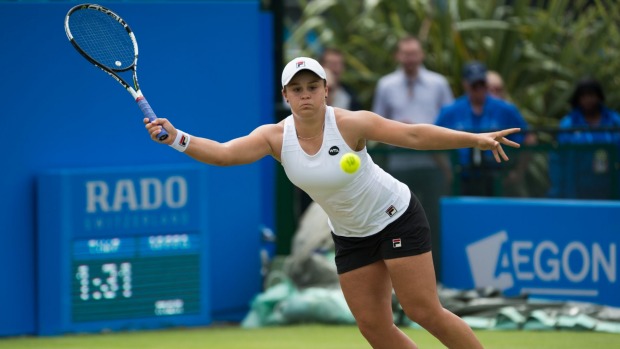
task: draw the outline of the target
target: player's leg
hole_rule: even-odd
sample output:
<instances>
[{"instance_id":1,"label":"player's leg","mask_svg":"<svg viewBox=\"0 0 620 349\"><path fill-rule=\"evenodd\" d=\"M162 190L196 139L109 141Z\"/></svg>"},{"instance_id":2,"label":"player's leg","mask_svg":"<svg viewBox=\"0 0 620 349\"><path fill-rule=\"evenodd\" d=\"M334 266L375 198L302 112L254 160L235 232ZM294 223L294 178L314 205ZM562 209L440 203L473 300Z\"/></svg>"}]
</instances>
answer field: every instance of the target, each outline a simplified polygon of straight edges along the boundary
<instances>
[{"instance_id":1,"label":"player's leg","mask_svg":"<svg viewBox=\"0 0 620 349\"><path fill-rule=\"evenodd\" d=\"M469 326L461 319L441 306L437 293L435 275L431 251L419 255L385 260L392 282L395 291L400 304L408 317L420 325L436 337L448 348L482 348L482 346Z\"/></svg>"},{"instance_id":2,"label":"player's leg","mask_svg":"<svg viewBox=\"0 0 620 349\"><path fill-rule=\"evenodd\" d=\"M470 327L461 319L443 308L439 301L436 286L436 280L431 251L431 236L429 225L424 210L416 196L412 193L410 205L397 221L386 230L381 248L383 258L389 273L394 290L403 309L407 316L430 332L449 348L482 348Z\"/></svg>"},{"instance_id":3,"label":"player's leg","mask_svg":"<svg viewBox=\"0 0 620 349\"><path fill-rule=\"evenodd\" d=\"M413 349L417 348L414 342L409 338L393 323L392 302L392 285L384 261L379 261L371 264L339 275L341 285L346 301L356 320L359 330L374 349Z\"/></svg>"}]
</instances>

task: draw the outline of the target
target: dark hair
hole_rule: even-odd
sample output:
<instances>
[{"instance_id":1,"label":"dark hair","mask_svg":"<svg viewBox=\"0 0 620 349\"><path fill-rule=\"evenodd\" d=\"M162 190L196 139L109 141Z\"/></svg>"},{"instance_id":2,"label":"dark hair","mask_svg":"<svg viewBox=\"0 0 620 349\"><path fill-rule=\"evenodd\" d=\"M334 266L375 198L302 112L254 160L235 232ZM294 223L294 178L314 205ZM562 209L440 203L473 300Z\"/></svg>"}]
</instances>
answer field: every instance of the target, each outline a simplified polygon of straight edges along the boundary
<instances>
[{"instance_id":1,"label":"dark hair","mask_svg":"<svg viewBox=\"0 0 620 349\"><path fill-rule=\"evenodd\" d=\"M601 102L605 102L605 96L601 84L595 79L590 77L586 77L579 80L572 95L570 99L570 103L573 108L579 107L579 100L582 95L589 94L594 94L598 96Z\"/></svg>"}]
</instances>

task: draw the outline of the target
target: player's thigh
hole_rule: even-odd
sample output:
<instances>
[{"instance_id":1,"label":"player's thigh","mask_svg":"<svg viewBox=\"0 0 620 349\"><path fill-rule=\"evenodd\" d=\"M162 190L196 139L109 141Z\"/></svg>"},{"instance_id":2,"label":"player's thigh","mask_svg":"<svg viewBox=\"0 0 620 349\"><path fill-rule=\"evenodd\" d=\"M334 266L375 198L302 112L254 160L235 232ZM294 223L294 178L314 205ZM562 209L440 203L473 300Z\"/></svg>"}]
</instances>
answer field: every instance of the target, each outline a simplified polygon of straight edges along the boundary
<instances>
[{"instance_id":1,"label":"player's thigh","mask_svg":"<svg viewBox=\"0 0 620 349\"><path fill-rule=\"evenodd\" d=\"M409 316L426 316L442 309L437 293L436 280L432 256L432 252L427 252L422 254L406 257L390 259L385 260L386 266L389 272L394 290L401 306Z\"/></svg>"},{"instance_id":2,"label":"player's thigh","mask_svg":"<svg viewBox=\"0 0 620 349\"><path fill-rule=\"evenodd\" d=\"M384 323L391 325L393 320L392 307L392 286L387 268L382 260L339 275L341 287L346 300L349 307L360 326Z\"/></svg>"}]
</instances>

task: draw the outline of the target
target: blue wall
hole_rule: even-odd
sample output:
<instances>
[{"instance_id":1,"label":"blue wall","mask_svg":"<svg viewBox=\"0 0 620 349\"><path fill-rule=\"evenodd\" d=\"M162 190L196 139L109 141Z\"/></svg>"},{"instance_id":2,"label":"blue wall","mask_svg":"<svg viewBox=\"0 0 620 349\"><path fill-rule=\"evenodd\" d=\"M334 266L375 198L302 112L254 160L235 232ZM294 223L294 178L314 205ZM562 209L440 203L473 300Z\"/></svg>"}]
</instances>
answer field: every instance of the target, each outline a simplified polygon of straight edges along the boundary
<instances>
[{"instance_id":1,"label":"blue wall","mask_svg":"<svg viewBox=\"0 0 620 349\"><path fill-rule=\"evenodd\" d=\"M0 81L0 116L6 139L0 183L0 224L0 273L3 277L0 294L3 305L0 315L0 335L35 333L36 263L35 248L36 242L35 181L38 174L49 169L194 163L190 158L151 141L144 130L140 111L130 96L118 83L83 59L72 47L65 36L63 22L65 14L74 3L22 4L0 3L0 43L3 48L0 63L3 72ZM223 141L246 134L260 124L272 121L272 105L260 100L264 89L272 90L272 65L265 65L272 52L263 50L265 40L271 40L269 22L259 10L258 0L238 2L170 3L141 4L111 3L110 7L126 19L136 34L140 50L139 77L145 95L158 115L170 118L176 126L191 133ZM264 171L274 165L270 158L256 164L230 168L210 168L207 181L211 184L209 201L214 212L204 212L218 218L211 220L214 287L212 291L214 318L240 317L245 311L249 300L260 288L258 250L258 226L272 223L273 207L271 171ZM230 246L231 237L236 240L235 246Z\"/></svg>"}]
</instances>

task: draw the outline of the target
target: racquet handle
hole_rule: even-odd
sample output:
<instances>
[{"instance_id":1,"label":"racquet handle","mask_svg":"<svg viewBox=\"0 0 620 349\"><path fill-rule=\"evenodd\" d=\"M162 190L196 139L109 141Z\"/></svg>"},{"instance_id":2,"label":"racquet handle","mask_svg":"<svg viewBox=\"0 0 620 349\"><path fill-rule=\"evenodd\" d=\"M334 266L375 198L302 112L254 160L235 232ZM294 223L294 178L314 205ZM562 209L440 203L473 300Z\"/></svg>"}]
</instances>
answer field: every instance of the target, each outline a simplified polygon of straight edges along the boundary
<instances>
[{"instance_id":1,"label":"racquet handle","mask_svg":"<svg viewBox=\"0 0 620 349\"><path fill-rule=\"evenodd\" d=\"M153 110L150 106L146 99L142 96L136 99L138 105L145 116L146 117L152 122L153 121L157 118ZM168 134L166 130L162 128L162 131L157 135L157 139L162 142L168 138Z\"/></svg>"}]
</instances>

